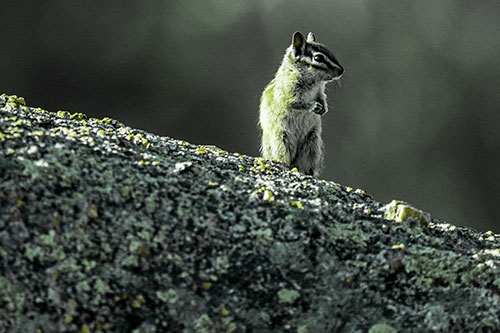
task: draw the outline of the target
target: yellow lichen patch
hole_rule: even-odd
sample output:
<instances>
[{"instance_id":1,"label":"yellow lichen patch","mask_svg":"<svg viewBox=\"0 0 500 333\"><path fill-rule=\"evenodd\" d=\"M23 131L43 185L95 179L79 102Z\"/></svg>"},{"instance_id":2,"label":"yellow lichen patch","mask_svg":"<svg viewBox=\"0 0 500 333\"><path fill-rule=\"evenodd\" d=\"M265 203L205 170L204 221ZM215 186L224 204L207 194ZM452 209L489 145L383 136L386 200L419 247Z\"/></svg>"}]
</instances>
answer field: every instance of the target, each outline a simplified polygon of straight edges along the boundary
<instances>
[{"instance_id":1,"label":"yellow lichen patch","mask_svg":"<svg viewBox=\"0 0 500 333\"><path fill-rule=\"evenodd\" d=\"M5 99L6 99L6 104L11 107L13 107L26 106L26 102L24 98L25 97L19 97L16 95L11 95L9 96L5 94L2 94L1 97Z\"/></svg>"},{"instance_id":2,"label":"yellow lichen patch","mask_svg":"<svg viewBox=\"0 0 500 333\"><path fill-rule=\"evenodd\" d=\"M260 172L265 172L269 174L273 173L272 172L272 164L269 163L271 162L261 157L260 158L256 158L254 161L254 166L250 168L250 170Z\"/></svg>"},{"instance_id":3,"label":"yellow lichen patch","mask_svg":"<svg viewBox=\"0 0 500 333\"><path fill-rule=\"evenodd\" d=\"M127 299L128 297L127 293L123 292L119 295L115 296L115 301L117 302Z\"/></svg>"},{"instance_id":4,"label":"yellow lichen patch","mask_svg":"<svg viewBox=\"0 0 500 333\"><path fill-rule=\"evenodd\" d=\"M37 130L33 131L27 134L30 136L41 136L45 135L45 132L41 130Z\"/></svg>"},{"instance_id":5,"label":"yellow lichen patch","mask_svg":"<svg viewBox=\"0 0 500 333\"><path fill-rule=\"evenodd\" d=\"M200 155L205 154L209 153L208 152L207 149L204 148L204 147L200 147L196 149L195 153Z\"/></svg>"},{"instance_id":6,"label":"yellow lichen patch","mask_svg":"<svg viewBox=\"0 0 500 333\"><path fill-rule=\"evenodd\" d=\"M298 208L303 210L304 209L303 204L299 201L292 201L291 200L290 205Z\"/></svg>"},{"instance_id":7,"label":"yellow lichen patch","mask_svg":"<svg viewBox=\"0 0 500 333\"><path fill-rule=\"evenodd\" d=\"M217 153L219 155L225 155L229 154L228 151L226 151L222 149L217 148L216 154Z\"/></svg>"},{"instance_id":8,"label":"yellow lichen patch","mask_svg":"<svg viewBox=\"0 0 500 333\"><path fill-rule=\"evenodd\" d=\"M354 193L364 195L362 194L366 194L366 192L362 189L356 189L354 192Z\"/></svg>"},{"instance_id":9,"label":"yellow lichen patch","mask_svg":"<svg viewBox=\"0 0 500 333\"><path fill-rule=\"evenodd\" d=\"M414 207L403 201L394 200L380 209L384 212L384 218L388 220L392 220L396 222L401 222L405 221L408 217L414 217L421 221L422 224L427 225L431 222L431 217L429 213L425 212Z\"/></svg>"},{"instance_id":10,"label":"yellow lichen patch","mask_svg":"<svg viewBox=\"0 0 500 333\"><path fill-rule=\"evenodd\" d=\"M89 206L88 215L91 219L97 219L98 217L98 211L96 205L93 204Z\"/></svg>"},{"instance_id":11,"label":"yellow lichen patch","mask_svg":"<svg viewBox=\"0 0 500 333\"><path fill-rule=\"evenodd\" d=\"M134 308L138 308L142 307L142 306L145 302L144 296L140 295L135 299L133 300L132 305Z\"/></svg>"},{"instance_id":12,"label":"yellow lichen patch","mask_svg":"<svg viewBox=\"0 0 500 333\"><path fill-rule=\"evenodd\" d=\"M96 328L97 326L97 330L101 331L106 330L110 328L111 328L111 324L101 320L100 319L97 323Z\"/></svg>"},{"instance_id":13,"label":"yellow lichen patch","mask_svg":"<svg viewBox=\"0 0 500 333\"><path fill-rule=\"evenodd\" d=\"M82 121L87 119L87 116L85 114L81 113L74 113L70 115L70 119L74 120L78 120Z\"/></svg>"},{"instance_id":14,"label":"yellow lichen patch","mask_svg":"<svg viewBox=\"0 0 500 333\"><path fill-rule=\"evenodd\" d=\"M273 202L275 199L274 195L272 191L273 190L268 189L264 186L259 189L252 192L252 197L256 198L260 198L260 194L262 193L262 200L268 201L269 202Z\"/></svg>"},{"instance_id":15,"label":"yellow lichen patch","mask_svg":"<svg viewBox=\"0 0 500 333\"><path fill-rule=\"evenodd\" d=\"M57 111L57 116L61 118L65 118L70 116L71 115L70 112L62 110L58 110L60 111Z\"/></svg>"},{"instance_id":16,"label":"yellow lichen patch","mask_svg":"<svg viewBox=\"0 0 500 333\"><path fill-rule=\"evenodd\" d=\"M58 214L57 214L52 221L52 224L55 226L59 225L62 220L62 216Z\"/></svg>"},{"instance_id":17,"label":"yellow lichen patch","mask_svg":"<svg viewBox=\"0 0 500 333\"><path fill-rule=\"evenodd\" d=\"M73 316L70 314L65 314L65 323L69 324L70 323L73 321Z\"/></svg>"},{"instance_id":18,"label":"yellow lichen patch","mask_svg":"<svg viewBox=\"0 0 500 333\"><path fill-rule=\"evenodd\" d=\"M264 191L263 200L270 202L273 202L274 200L275 199L272 191L268 189L265 189Z\"/></svg>"},{"instance_id":19,"label":"yellow lichen patch","mask_svg":"<svg viewBox=\"0 0 500 333\"><path fill-rule=\"evenodd\" d=\"M114 119L107 117L105 117L100 120L100 121L105 124L107 124L112 123L110 122Z\"/></svg>"},{"instance_id":20,"label":"yellow lichen patch","mask_svg":"<svg viewBox=\"0 0 500 333\"><path fill-rule=\"evenodd\" d=\"M479 239L480 240L495 241L496 239L496 238L500 237L500 235L499 234L495 234L493 231L489 230L490 231L485 232L486 236L480 236Z\"/></svg>"},{"instance_id":21,"label":"yellow lichen patch","mask_svg":"<svg viewBox=\"0 0 500 333\"><path fill-rule=\"evenodd\" d=\"M26 103L24 97L18 97L16 100L16 104L19 106L26 106Z\"/></svg>"},{"instance_id":22,"label":"yellow lichen patch","mask_svg":"<svg viewBox=\"0 0 500 333\"><path fill-rule=\"evenodd\" d=\"M90 333L90 329L88 325L86 324L84 324L84 326L83 324L80 332L83 333Z\"/></svg>"},{"instance_id":23,"label":"yellow lichen patch","mask_svg":"<svg viewBox=\"0 0 500 333\"><path fill-rule=\"evenodd\" d=\"M129 132L125 132L125 136L126 140L132 141L135 144L140 144L145 148L147 149L150 145L149 141L141 134L140 133L134 134ZM119 130L122 131L123 129Z\"/></svg>"},{"instance_id":24,"label":"yellow lichen patch","mask_svg":"<svg viewBox=\"0 0 500 333\"><path fill-rule=\"evenodd\" d=\"M402 243L393 245L392 246L391 248L394 249L404 249L405 247L406 246Z\"/></svg>"},{"instance_id":25,"label":"yellow lichen patch","mask_svg":"<svg viewBox=\"0 0 500 333\"><path fill-rule=\"evenodd\" d=\"M484 250L485 255L486 254L489 254L495 256L500 256L500 249L488 249Z\"/></svg>"}]
</instances>

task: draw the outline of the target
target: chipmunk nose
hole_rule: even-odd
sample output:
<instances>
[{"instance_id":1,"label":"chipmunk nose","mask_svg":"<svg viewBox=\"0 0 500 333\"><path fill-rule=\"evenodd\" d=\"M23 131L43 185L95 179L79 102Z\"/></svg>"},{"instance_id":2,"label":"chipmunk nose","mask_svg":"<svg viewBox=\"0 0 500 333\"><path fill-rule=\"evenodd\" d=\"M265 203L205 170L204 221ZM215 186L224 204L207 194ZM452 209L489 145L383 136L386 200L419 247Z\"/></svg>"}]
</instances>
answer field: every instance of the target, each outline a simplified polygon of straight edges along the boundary
<instances>
[{"instance_id":1,"label":"chipmunk nose","mask_svg":"<svg viewBox=\"0 0 500 333\"><path fill-rule=\"evenodd\" d=\"M344 72L344 68L341 66L340 66L337 71L338 78L339 77L341 77Z\"/></svg>"}]
</instances>

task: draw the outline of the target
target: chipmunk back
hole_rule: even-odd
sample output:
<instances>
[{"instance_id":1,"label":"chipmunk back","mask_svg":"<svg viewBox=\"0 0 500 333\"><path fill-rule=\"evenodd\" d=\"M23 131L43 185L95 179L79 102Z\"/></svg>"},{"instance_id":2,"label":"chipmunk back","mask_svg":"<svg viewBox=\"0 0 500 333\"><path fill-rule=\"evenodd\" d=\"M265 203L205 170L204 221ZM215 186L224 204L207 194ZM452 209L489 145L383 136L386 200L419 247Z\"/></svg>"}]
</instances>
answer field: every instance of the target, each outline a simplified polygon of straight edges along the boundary
<instances>
[{"instance_id":1,"label":"chipmunk back","mask_svg":"<svg viewBox=\"0 0 500 333\"><path fill-rule=\"evenodd\" d=\"M328 110L325 91L326 83L340 78L344 70L334 55L323 45L316 42L313 34L309 33L306 40L300 32L294 32L292 39L292 43L286 52L282 62L274 78L265 89L261 98L259 119L262 135L261 153L264 158L283 162L291 168L297 167L300 172L312 175L318 175L321 170L323 159L323 143L321 137L321 118Z\"/></svg>"}]
</instances>

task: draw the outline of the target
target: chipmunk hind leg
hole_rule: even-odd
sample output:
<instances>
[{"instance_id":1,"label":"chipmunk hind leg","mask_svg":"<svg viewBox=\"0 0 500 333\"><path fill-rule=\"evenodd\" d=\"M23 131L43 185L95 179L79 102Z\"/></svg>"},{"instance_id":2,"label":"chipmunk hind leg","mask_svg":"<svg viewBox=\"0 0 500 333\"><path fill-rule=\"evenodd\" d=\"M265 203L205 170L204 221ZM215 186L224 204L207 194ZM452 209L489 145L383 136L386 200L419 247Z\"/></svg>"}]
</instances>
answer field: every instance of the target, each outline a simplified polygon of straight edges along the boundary
<instances>
[{"instance_id":1,"label":"chipmunk hind leg","mask_svg":"<svg viewBox=\"0 0 500 333\"><path fill-rule=\"evenodd\" d=\"M314 126L308 133L304 138L299 144L295 155L291 163L292 167L297 167L298 170L305 174L317 176L321 172L321 168L323 159L323 144L320 133L320 128Z\"/></svg>"}]
</instances>

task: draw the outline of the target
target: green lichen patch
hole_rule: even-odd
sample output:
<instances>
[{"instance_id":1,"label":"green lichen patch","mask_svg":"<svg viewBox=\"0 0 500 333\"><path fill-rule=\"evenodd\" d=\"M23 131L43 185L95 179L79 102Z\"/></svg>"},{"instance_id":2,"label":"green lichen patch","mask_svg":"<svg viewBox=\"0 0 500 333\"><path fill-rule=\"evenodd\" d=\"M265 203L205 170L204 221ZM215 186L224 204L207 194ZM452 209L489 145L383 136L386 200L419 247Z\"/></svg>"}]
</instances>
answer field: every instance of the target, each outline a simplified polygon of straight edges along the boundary
<instances>
[{"instance_id":1,"label":"green lichen patch","mask_svg":"<svg viewBox=\"0 0 500 333\"><path fill-rule=\"evenodd\" d=\"M500 236L492 232L481 233L432 219L420 210L399 201L385 207L365 192L288 170L284 164L227 152L214 146L200 146L130 128L111 118L95 119L80 113L52 112L29 107L18 97L0 95L0 332L406 332L496 332L500 326Z\"/></svg>"},{"instance_id":2,"label":"green lichen patch","mask_svg":"<svg viewBox=\"0 0 500 333\"><path fill-rule=\"evenodd\" d=\"M376 325L372 326L368 332L369 333L397 333L397 330L390 326L391 325L383 324L374 324Z\"/></svg>"},{"instance_id":3,"label":"green lichen patch","mask_svg":"<svg viewBox=\"0 0 500 333\"><path fill-rule=\"evenodd\" d=\"M289 304L293 304L300 296L299 292L295 290L285 289L280 289L282 290L279 290L277 296L278 294L279 302L282 303Z\"/></svg>"}]
</instances>

